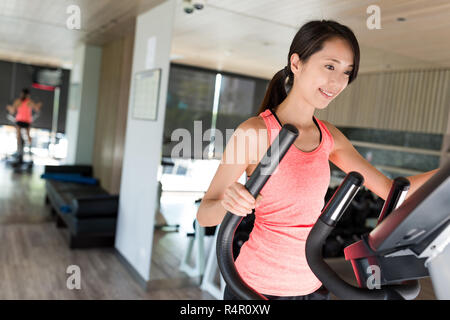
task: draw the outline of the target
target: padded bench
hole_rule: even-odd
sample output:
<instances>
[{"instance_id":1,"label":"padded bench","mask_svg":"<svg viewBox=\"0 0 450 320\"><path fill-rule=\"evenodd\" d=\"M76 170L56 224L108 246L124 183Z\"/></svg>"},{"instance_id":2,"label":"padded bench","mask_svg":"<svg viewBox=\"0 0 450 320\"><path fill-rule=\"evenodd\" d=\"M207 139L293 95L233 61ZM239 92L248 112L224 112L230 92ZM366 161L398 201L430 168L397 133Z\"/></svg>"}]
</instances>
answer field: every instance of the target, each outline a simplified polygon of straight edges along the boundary
<instances>
[{"instance_id":1,"label":"padded bench","mask_svg":"<svg viewBox=\"0 0 450 320\"><path fill-rule=\"evenodd\" d=\"M95 247L114 246L118 207L119 195L111 195L98 185L98 181L94 184L85 184L77 182L60 181L65 179L54 180L52 177L56 178L60 175L67 178L72 174L74 175L79 174L80 179L73 179L82 181L85 178L92 183L92 166L46 166L43 177L46 178L46 203L50 204L52 209L52 214L56 217L56 227L67 229L63 232L66 236L70 248L84 248Z\"/></svg>"}]
</instances>

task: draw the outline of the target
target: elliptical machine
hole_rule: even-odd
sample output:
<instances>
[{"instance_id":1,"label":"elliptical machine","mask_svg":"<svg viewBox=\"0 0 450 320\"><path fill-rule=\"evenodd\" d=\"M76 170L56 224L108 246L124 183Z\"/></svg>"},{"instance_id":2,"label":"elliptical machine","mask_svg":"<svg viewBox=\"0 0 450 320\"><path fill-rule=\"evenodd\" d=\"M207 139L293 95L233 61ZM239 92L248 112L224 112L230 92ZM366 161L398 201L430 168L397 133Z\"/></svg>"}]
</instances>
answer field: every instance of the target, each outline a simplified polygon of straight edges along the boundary
<instances>
[{"instance_id":1,"label":"elliptical machine","mask_svg":"<svg viewBox=\"0 0 450 320\"><path fill-rule=\"evenodd\" d=\"M306 241L306 258L312 271L330 292L342 299L405 299L410 300L416 298L420 291L419 279L430 275L437 299L450 299L450 274L448 267L450 259L450 161L441 169L410 197L404 202L409 186L409 181L403 177L395 179L382 210L376 228L361 240L347 247L344 252L346 259L351 261L359 288L348 284L327 265L322 256L322 247L326 239L336 225L340 218L363 184L364 178L357 172L350 172L343 181L323 210L321 215L312 229ZM232 246L234 233L243 218L227 211L218 233L216 251L219 267L224 279L234 293L245 300L266 300L266 298L245 283L238 273L234 264ZM298 135L297 129L293 126L285 124L277 137L278 144L270 146L267 152L245 185L247 189L253 197L257 196Z\"/></svg>"},{"instance_id":2,"label":"elliptical machine","mask_svg":"<svg viewBox=\"0 0 450 320\"><path fill-rule=\"evenodd\" d=\"M20 130L18 145L18 149L15 154L13 154L6 158L6 163L12 167L16 173L25 172L31 172L33 167L34 162L33 161L31 149L31 144L27 153L25 153L25 141L23 135L23 131L21 127ZM15 127L16 121L14 116L8 113L6 117ZM34 111L33 109L32 116L32 123L39 117L40 113L39 111ZM28 160L25 159L28 158Z\"/></svg>"},{"instance_id":3,"label":"elliptical machine","mask_svg":"<svg viewBox=\"0 0 450 320\"><path fill-rule=\"evenodd\" d=\"M345 248L345 259L351 261L359 288L351 286L343 280L324 262L320 250L324 241L339 220L343 211L339 199L352 199L352 188L359 188L363 180L358 173L350 173L335 194L323 211L308 237L306 244L306 255L310 268L326 287L338 297L344 299L414 299L421 292L417 279L430 276L437 299L450 299L450 274L448 266L450 258L450 162L447 162L441 169L404 202L403 200L409 187L409 181L403 178L395 179L378 221L378 226L359 241ZM348 177L353 177L354 183L349 182Z\"/></svg>"}]
</instances>

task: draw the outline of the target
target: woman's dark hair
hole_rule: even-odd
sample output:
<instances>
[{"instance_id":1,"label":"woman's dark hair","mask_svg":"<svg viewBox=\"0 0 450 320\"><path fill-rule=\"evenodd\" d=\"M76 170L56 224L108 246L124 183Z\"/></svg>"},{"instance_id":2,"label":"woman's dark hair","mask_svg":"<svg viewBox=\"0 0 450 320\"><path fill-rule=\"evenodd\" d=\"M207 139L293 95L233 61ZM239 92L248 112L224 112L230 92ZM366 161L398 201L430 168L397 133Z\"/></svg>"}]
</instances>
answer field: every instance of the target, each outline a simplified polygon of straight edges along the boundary
<instances>
[{"instance_id":1,"label":"woman's dark hair","mask_svg":"<svg viewBox=\"0 0 450 320\"><path fill-rule=\"evenodd\" d=\"M30 93L28 88L24 88L23 90L22 88L21 95L22 93L21 100L25 100L29 94Z\"/></svg>"},{"instance_id":2,"label":"woman's dark hair","mask_svg":"<svg viewBox=\"0 0 450 320\"><path fill-rule=\"evenodd\" d=\"M323 48L324 42L333 38L340 38L347 41L351 47L354 55L353 62L353 69L349 77L348 83L350 84L356 77L358 72L360 56L359 46L356 38L351 29L337 22L330 20L315 20L307 23L302 26L295 36L291 44L288 56L288 62L287 66L275 74L268 86L262 103L258 111L258 114L265 110L274 108L280 104L287 96L286 87L292 87L294 78L293 73L290 68L290 58L294 53L298 54L301 61L305 64L310 56L319 51Z\"/></svg>"}]
</instances>

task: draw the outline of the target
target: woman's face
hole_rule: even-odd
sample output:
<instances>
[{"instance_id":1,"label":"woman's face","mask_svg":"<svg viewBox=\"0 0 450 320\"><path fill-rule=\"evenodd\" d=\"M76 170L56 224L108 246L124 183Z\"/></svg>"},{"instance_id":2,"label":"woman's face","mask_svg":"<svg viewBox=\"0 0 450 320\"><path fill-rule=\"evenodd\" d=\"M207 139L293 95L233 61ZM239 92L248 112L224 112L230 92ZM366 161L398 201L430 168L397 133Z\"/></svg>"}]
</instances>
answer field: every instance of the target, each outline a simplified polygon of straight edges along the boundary
<instances>
[{"instance_id":1,"label":"woman's face","mask_svg":"<svg viewBox=\"0 0 450 320\"><path fill-rule=\"evenodd\" d=\"M296 53L291 58L291 69L294 74L294 87L300 91L306 102L318 109L326 108L328 104L344 90L348 84L349 77L351 73L353 65L353 52L347 41L337 38L333 38L325 42L322 49L309 57L306 63L302 64Z\"/></svg>"}]
</instances>

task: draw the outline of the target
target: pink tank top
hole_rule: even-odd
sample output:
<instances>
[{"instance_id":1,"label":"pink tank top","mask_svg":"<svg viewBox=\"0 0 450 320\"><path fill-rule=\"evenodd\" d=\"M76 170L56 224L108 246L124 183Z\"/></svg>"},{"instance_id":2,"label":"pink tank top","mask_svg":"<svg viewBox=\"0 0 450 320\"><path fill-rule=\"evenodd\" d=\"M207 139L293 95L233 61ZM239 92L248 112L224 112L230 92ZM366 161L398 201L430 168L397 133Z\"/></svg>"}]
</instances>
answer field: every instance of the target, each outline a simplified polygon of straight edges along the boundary
<instances>
[{"instance_id":1,"label":"pink tank top","mask_svg":"<svg viewBox=\"0 0 450 320\"><path fill-rule=\"evenodd\" d=\"M31 108L28 104L30 100L29 99L25 99L27 100L22 101L17 110L16 118L16 122L20 122L31 123L32 121L32 112Z\"/></svg>"},{"instance_id":2,"label":"pink tank top","mask_svg":"<svg viewBox=\"0 0 450 320\"><path fill-rule=\"evenodd\" d=\"M308 235L319 216L324 205L324 198L330 182L330 168L328 159L334 143L332 135L321 121L314 117L320 127L322 139L319 146L311 152L304 152L292 145L279 165L277 170L270 178L261 191L262 198L259 204L255 209L255 218L254 227L247 242L243 245L235 262L237 269L243 280L250 286L262 294L278 296L290 296L307 295L317 290L322 285L309 268L305 254L305 244ZM269 140L271 144L282 127L269 109L260 114L264 121L268 130Z\"/></svg>"}]
</instances>

